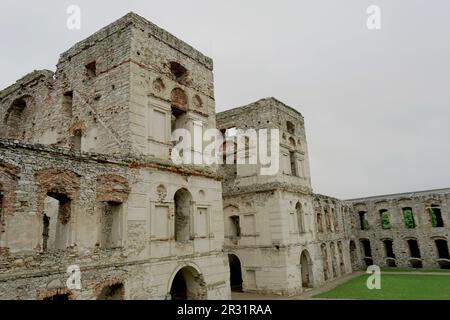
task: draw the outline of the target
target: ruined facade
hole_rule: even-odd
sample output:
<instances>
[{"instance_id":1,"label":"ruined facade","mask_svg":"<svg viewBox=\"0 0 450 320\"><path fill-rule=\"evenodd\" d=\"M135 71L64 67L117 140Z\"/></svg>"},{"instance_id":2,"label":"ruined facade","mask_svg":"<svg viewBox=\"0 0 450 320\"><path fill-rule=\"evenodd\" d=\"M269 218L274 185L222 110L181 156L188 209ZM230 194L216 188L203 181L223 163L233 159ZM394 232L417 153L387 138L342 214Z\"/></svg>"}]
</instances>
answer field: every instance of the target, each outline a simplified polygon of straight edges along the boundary
<instances>
[{"instance_id":1,"label":"ruined facade","mask_svg":"<svg viewBox=\"0 0 450 320\"><path fill-rule=\"evenodd\" d=\"M0 92L0 299L230 299L232 290L288 295L297 294L373 263L383 266L449 267L448 245L450 214L450 189L345 201L313 193L312 189L304 118L298 111L273 98L263 99L249 105L215 114L212 60L180 40L135 14L130 13L72 47L61 55L55 72L44 70L32 72ZM232 163L219 166L177 165L170 159L175 143L170 136L178 129L185 129L192 133L200 127L204 129L217 128L225 135L234 129L279 129L279 169L275 174L261 175L261 165ZM78 269L81 275L81 288L73 288L68 281ZM237 160L235 150L224 143L221 156ZM245 150L255 148L250 138L245 145ZM194 157L198 151L194 148L187 151Z\"/></svg>"},{"instance_id":2,"label":"ruined facade","mask_svg":"<svg viewBox=\"0 0 450 320\"><path fill-rule=\"evenodd\" d=\"M300 113L273 98L267 98L245 106L222 112L217 115L217 127L225 133L229 130L268 129L280 129L280 168L276 175L268 176L259 174L259 166L229 164L222 166L220 173L224 176L223 187L225 234L225 249L229 256L232 290L276 294L296 294L356 270L363 270L368 266L415 268L450 268L448 242L450 231L450 189L445 189L372 197L361 199L341 200L313 193L310 182L307 146L303 118Z\"/></svg>"},{"instance_id":3,"label":"ruined facade","mask_svg":"<svg viewBox=\"0 0 450 320\"><path fill-rule=\"evenodd\" d=\"M306 137L303 118L300 113L273 98L266 98L245 106L222 112L217 115L217 127L225 133L229 130L280 129L280 144L279 173L270 176L260 175L257 165L225 164L220 171L224 177L223 187L225 234L225 249L229 256L232 290L277 294L295 294L356 270L362 270L373 264L383 267L450 268L450 260L448 246L450 215L449 205L450 189L426 191L349 200L345 201L313 193L311 188Z\"/></svg>"},{"instance_id":4,"label":"ruined facade","mask_svg":"<svg viewBox=\"0 0 450 320\"><path fill-rule=\"evenodd\" d=\"M280 133L279 171L273 175L261 175L260 165L242 164L225 164L220 172L224 175L223 187L225 234L225 249L230 259L231 281L232 289L252 292L289 295L301 293L305 289L322 285L326 281L336 278L352 271L349 253L349 233L344 219L348 214L349 206L341 201L328 197L317 195L312 192L306 136L303 116L298 112L273 98L266 98L246 106L222 112L217 115L217 127L226 134L229 130L266 129L278 129ZM242 273L234 276L240 268Z\"/></svg>"},{"instance_id":5,"label":"ruined facade","mask_svg":"<svg viewBox=\"0 0 450 320\"><path fill-rule=\"evenodd\" d=\"M386 267L441 268L450 269L450 258L448 246L448 241L450 234L450 189L435 190L380 196L349 200L353 207L352 224L352 233L355 243L355 247L361 247L354 254L355 260L365 265L373 264Z\"/></svg>"},{"instance_id":6,"label":"ruined facade","mask_svg":"<svg viewBox=\"0 0 450 320\"><path fill-rule=\"evenodd\" d=\"M171 132L178 127L192 130L195 122L211 128L215 127L212 61L185 43L140 17L131 13L99 31L61 54L55 73L48 71L34 71L0 93L0 193L1 197L0 264L0 299L183 299L226 299L230 297L228 263L223 254L223 226L221 180L214 169L201 166L178 166L171 162L169 156L172 149ZM71 290L66 286L67 268L76 264L81 270L81 290Z\"/></svg>"}]
</instances>

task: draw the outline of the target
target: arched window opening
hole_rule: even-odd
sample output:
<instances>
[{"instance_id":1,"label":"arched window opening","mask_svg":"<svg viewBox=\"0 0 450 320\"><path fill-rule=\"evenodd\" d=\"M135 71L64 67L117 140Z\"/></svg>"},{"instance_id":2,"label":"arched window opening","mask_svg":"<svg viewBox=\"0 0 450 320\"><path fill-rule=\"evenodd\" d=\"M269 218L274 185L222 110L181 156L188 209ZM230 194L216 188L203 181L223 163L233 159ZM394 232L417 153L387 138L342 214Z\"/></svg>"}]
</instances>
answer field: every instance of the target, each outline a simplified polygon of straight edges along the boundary
<instances>
[{"instance_id":1,"label":"arched window opening","mask_svg":"<svg viewBox=\"0 0 450 320\"><path fill-rule=\"evenodd\" d=\"M296 146L296 142L295 141L291 136L288 141L289 142L289 146L293 148L297 147Z\"/></svg>"},{"instance_id":2,"label":"arched window opening","mask_svg":"<svg viewBox=\"0 0 450 320\"><path fill-rule=\"evenodd\" d=\"M5 117L4 122L7 128L7 137L10 138L22 139L25 138L25 133L24 126L26 123L27 119L25 119L25 115L27 111L27 105L26 98L20 98L13 101L7 112Z\"/></svg>"},{"instance_id":3,"label":"arched window opening","mask_svg":"<svg viewBox=\"0 0 450 320\"><path fill-rule=\"evenodd\" d=\"M316 210L316 216L318 232L321 233L323 232L323 221L322 212L320 207L317 207Z\"/></svg>"},{"instance_id":4,"label":"arched window opening","mask_svg":"<svg viewBox=\"0 0 450 320\"><path fill-rule=\"evenodd\" d=\"M337 244L338 252L339 261L340 273L342 275L346 273L343 252L342 242L339 241Z\"/></svg>"},{"instance_id":5,"label":"arched window opening","mask_svg":"<svg viewBox=\"0 0 450 320\"><path fill-rule=\"evenodd\" d=\"M442 239L436 239L435 242L438 254L438 258L441 259L450 259L449 251L447 241Z\"/></svg>"},{"instance_id":6,"label":"arched window opening","mask_svg":"<svg viewBox=\"0 0 450 320\"><path fill-rule=\"evenodd\" d=\"M304 250L301 254L300 259L301 273L302 287L305 288L312 288L313 286L313 264L309 254L307 250Z\"/></svg>"},{"instance_id":7,"label":"arched window opening","mask_svg":"<svg viewBox=\"0 0 450 320\"><path fill-rule=\"evenodd\" d=\"M180 189L174 194L175 212L175 240L179 242L183 242L191 240L191 205L192 197L188 190L184 189Z\"/></svg>"},{"instance_id":8,"label":"arched window opening","mask_svg":"<svg viewBox=\"0 0 450 320\"><path fill-rule=\"evenodd\" d=\"M369 266L373 264L371 246L370 241L367 239L364 239L360 240L363 249L364 259L366 266Z\"/></svg>"},{"instance_id":9,"label":"arched window opening","mask_svg":"<svg viewBox=\"0 0 450 320\"><path fill-rule=\"evenodd\" d=\"M432 227L444 227L444 224L442 216L441 209L438 205L431 205L431 207L427 208L430 218L430 220Z\"/></svg>"},{"instance_id":10,"label":"arched window opening","mask_svg":"<svg viewBox=\"0 0 450 320\"><path fill-rule=\"evenodd\" d=\"M296 210L297 216L297 220L299 233L303 233L305 232L304 221L304 216L301 203L299 202L298 201L295 208Z\"/></svg>"},{"instance_id":11,"label":"arched window opening","mask_svg":"<svg viewBox=\"0 0 450 320\"><path fill-rule=\"evenodd\" d=\"M241 236L240 219L238 215L234 215L229 217L230 221L230 237L233 238L238 238Z\"/></svg>"},{"instance_id":12,"label":"arched window opening","mask_svg":"<svg viewBox=\"0 0 450 320\"><path fill-rule=\"evenodd\" d=\"M369 224L367 218L367 212L365 211L359 211L358 214L359 215L360 227L361 230L369 230Z\"/></svg>"},{"instance_id":13,"label":"arched window opening","mask_svg":"<svg viewBox=\"0 0 450 320\"><path fill-rule=\"evenodd\" d=\"M206 285L203 279L203 277L198 271L191 267L184 267L177 272L172 282L170 290L170 295L172 300L202 300L206 298Z\"/></svg>"},{"instance_id":14,"label":"arched window opening","mask_svg":"<svg viewBox=\"0 0 450 320\"><path fill-rule=\"evenodd\" d=\"M411 239L407 241L409 249L411 259L412 258L416 258L420 259L421 257L421 255L419 247L417 240Z\"/></svg>"},{"instance_id":15,"label":"arched window opening","mask_svg":"<svg viewBox=\"0 0 450 320\"><path fill-rule=\"evenodd\" d=\"M323 268L324 279L326 282L329 278L328 263L328 254L326 244L322 244L321 247L322 260Z\"/></svg>"}]
</instances>

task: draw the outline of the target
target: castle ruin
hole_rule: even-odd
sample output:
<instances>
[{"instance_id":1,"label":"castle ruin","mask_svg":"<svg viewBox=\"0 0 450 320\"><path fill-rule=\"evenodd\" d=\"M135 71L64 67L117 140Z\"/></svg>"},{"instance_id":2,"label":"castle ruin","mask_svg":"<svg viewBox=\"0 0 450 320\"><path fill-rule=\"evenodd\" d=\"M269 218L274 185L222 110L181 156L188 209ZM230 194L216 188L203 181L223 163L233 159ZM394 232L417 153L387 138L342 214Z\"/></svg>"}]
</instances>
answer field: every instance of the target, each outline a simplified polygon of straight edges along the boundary
<instances>
[{"instance_id":1,"label":"castle ruin","mask_svg":"<svg viewBox=\"0 0 450 320\"><path fill-rule=\"evenodd\" d=\"M346 201L316 194L312 191L304 118L298 111L273 98L262 99L249 105L216 114L215 108L212 60L177 38L134 13L129 13L61 54L55 72L47 70L34 71L0 92L0 299L230 299L232 290L269 294L294 295L373 264L385 267L450 268L448 245L450 218L450 189L437 190L355 199ZM176 141L171 141L172 131L182 128L192 133L199 122L206 129L216 128L225 134L230 128L253 129L269 128L280 130L280 169L276 175L260 175L257 165L224 164L220 166L178 165L172 162L170 156ZM71 288L67 284L69 266L80 267L81 288Z\"/></svg>"}]
</instances>

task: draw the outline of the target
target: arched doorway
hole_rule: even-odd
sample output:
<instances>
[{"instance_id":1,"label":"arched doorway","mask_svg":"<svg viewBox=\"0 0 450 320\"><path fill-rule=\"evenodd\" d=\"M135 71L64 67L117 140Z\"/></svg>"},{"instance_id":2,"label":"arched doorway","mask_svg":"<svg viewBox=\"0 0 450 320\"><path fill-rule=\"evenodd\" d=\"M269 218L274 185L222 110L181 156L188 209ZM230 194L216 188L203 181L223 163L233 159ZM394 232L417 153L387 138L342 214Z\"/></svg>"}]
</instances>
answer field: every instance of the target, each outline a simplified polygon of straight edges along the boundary
<instances>
[{"instance_id":1,"label":"arched doorway","mask_svg":"<svg viewBox=\"0 0 450 320\"><path fill-rule=\"evenodd\" d=\"M352 239L349 244L350 257L352 269L353 271L359 269L358 265L357 250L355 242Z\"/></svg>"},{"instance_id":2,"label":"arched doorway","mask_svg":"<svg viewBox=\"0 0 450 320\"><path fill-rule=\"evenodd\" d=\"M304 250L301 254L300 260L301 272L302 283L302 287L307 288L312 288L313 286L313 276L312 265L312 261L309 254L307 250Z\"/></svg>"},{"instance_id":3,"label":"arched doorway","mask_svg":"<svg viewBox=\"0 0 450 320\"><path fill-rule=\"evenodd\" d=\"M175 212L175 240L179 242L189 241L191 237L191 209L192 197L187 189L182 188L177 191L174 196Z\"/></svg>"},{"instance_id":4,"label":"arched doorway","mask_svg":"<svg viewBox=\"0 0 450 320\"><path fill-rule=\"evenodd\" d=\"M242 277L242 270L241 263L239 259L236 255L232 254L228 255L230 270L230 281L231 291L237 292L241 292L243 291L242 282L243 282Z\"/></svg>"},{"instance_id":5,"label":"arched doorway","mask_svg":"<svg viewBox=\"0 0 450 320\"><path fill-rule=\"evenodd\" d=\"M186 266L177 271L172 281L170 290L171 300L202 300L206 298L206 286L202 276L194 267Z\"/></svg>"}]
</instances>

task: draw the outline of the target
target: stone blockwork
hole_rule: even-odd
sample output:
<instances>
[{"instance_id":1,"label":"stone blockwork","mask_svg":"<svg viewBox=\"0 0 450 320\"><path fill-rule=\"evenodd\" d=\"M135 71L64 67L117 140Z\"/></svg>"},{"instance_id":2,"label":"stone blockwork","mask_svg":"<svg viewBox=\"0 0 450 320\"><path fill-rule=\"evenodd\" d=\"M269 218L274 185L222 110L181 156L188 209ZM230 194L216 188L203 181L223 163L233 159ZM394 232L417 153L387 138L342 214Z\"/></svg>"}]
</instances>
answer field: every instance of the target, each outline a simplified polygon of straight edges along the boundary
<instances>
[{"instance_id":1,"label":"stone blockwork","mask_svg":"<svg viewBox=\"0 0 450 320\"><path fill-rule=\"evenodd\" d=\"M230 299L228 263L223 253L223 227L221 178L212 167L174 164L169 158L172 148L171 133L178 128L193 130L194 122L205 127L215 128L212 60L170 34L135 14L130 13L75 45L60 56L55 73L48 71L34 71L0 93L0 289L0 299L191 299ZM76 264L81 270L81 291L66 287L67 267Z\"/></svg>"},{"instance_id":2,"label":"stone blockwork","mask_svg":"<svg viewBox=\"0 0 450 320\"><path fill-rule=\"evenodd\" d=\"M205 298L228 298L228 273L222 251L222 205L219 179L198 171L195 176L145 159L132 157L118 158L96 154L76 154L66 149L33 144L14 143L9 140L0 140L1 168L9 168L0 174L2 183L8 179L15 182L14 198L11 193L3 192L4 208L9 208L3 216L5 229L0 235L2 254L0 258L0 299L32 299L50 295L53 289L65 290L66 268L71 265L79 265L82 273L82 290L70 292L70 297L76 299L97 299L96 289L103 283L121 283L124 287L124 297L128 299L163 299L170 292L172 281L177 271L184 267L186 272L193 282L201 278L201 284L193 294L200 294ZM174 241L174 195L179 189L188 190L191 196L190 209L194 223L189 241L180 242ZM60 210L55 230L48 232L48 236L64 242L62 247L43 246L45 225L43 216L50 213L44 209L45 197L59 199ZM116 230L116 241L112 244L102 241L104 237L105 211L104 204L112 203L117 207L112 228ZM162 198L158 192L158 188L167 190Z\"/></svg>"}]
</instances>

